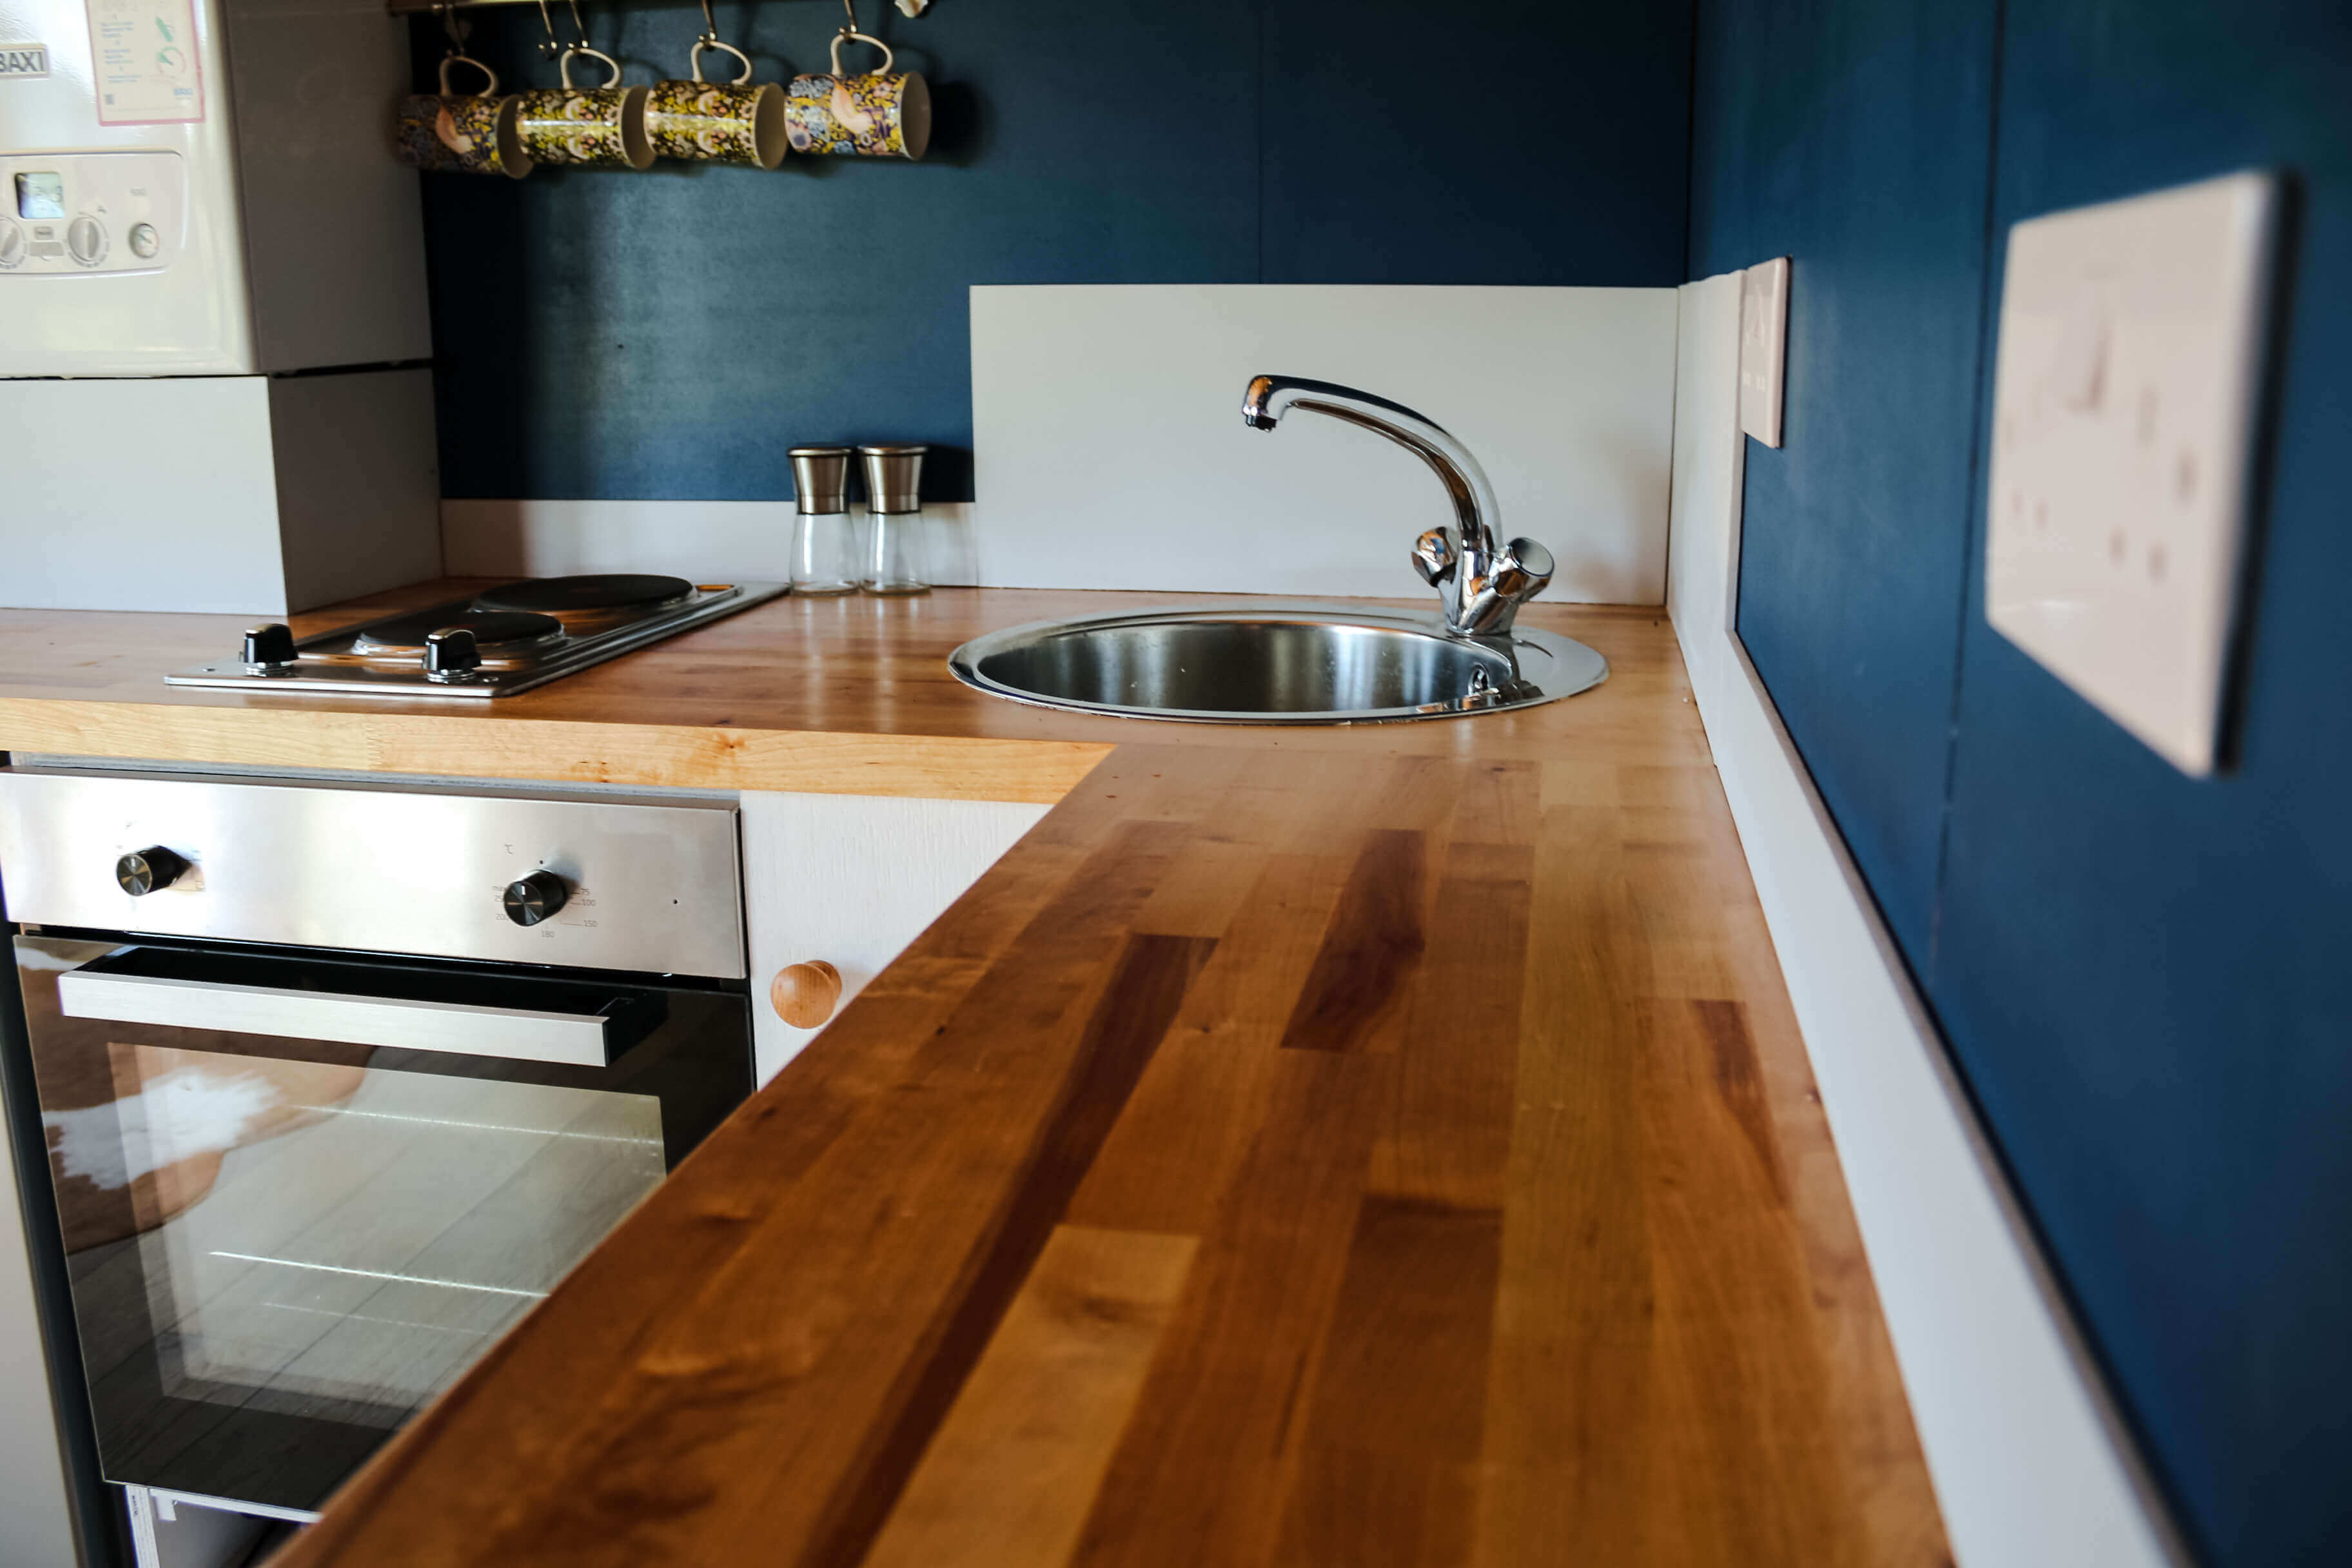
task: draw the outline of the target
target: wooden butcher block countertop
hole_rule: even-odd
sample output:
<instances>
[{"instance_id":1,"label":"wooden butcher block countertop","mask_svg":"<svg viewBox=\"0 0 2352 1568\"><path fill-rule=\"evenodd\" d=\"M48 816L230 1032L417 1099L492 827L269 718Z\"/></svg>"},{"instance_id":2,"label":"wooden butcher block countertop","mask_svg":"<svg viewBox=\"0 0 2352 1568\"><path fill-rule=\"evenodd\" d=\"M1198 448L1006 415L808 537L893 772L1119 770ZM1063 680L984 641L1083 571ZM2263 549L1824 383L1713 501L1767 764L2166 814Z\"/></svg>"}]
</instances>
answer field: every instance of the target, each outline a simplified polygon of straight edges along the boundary
<instances>
[{"instance_id":1,"label":"wooden butcher block countertop","mask_svg":"<svg viewBox=\"0 0 2352 1568\"><path fill-rule=\"evenodd\" d=\"M980 629L1139 602L1129 595L943 590L920 602L780 602L483 710L164 690L159 670L219 655L229 618L0 613L0 746L31 751L499 776L1052 800L1060 805L448 1394L392 1442L278 1562L308 1564L842 1564L1944 1563L1946 1544L1821 1109L1669 626L1658 611L1537 606L1528 621L1591 641L1613 668L1595 692L1518 714L1347 731L1184 727L1063 716L967 693L940 668L948 648Z\"/></svg>"}]
</instances>

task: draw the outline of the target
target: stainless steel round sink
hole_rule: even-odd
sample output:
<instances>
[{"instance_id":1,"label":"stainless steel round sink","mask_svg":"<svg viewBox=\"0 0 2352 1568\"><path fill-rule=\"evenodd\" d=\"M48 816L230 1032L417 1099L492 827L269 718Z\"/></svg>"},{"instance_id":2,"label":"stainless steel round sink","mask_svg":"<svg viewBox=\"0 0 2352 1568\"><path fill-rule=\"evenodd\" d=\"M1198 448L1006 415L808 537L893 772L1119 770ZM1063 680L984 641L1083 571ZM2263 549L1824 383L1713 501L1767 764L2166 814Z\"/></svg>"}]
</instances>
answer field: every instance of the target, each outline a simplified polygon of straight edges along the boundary
<instances>
[{"instance_id":1,"label":"stainless steel round sink","mask_svg":"<svg viewBox=\"0 0 2352 1568\"><path fill-rule=\"evenodd\" d=\"M1260 605L1158 609L1023 626L982 636L954 650L949 664L958 679L990 694L1054 708L1133 717L1210 722L1325 724L1424 719L1527 707L1582 692L1604 679L1609 668L1600 653L1570 638L1521 627L1497 638L1474 640L1447 635L1435 617L1328 605Z\"/></svg>"}]
</instances>

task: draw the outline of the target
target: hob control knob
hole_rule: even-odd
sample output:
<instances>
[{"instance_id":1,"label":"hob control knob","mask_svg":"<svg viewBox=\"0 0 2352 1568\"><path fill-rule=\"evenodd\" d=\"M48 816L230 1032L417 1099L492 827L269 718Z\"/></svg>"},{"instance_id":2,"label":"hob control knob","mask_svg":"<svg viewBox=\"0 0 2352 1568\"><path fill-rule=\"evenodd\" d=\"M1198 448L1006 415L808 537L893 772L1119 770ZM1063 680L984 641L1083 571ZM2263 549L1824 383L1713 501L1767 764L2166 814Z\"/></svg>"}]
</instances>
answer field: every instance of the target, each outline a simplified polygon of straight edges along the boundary
<instances>
[{"instance_id":1,"label":"hob control knob","mask_svg":"<svg viewBox=\"0 0 2352 1568\"><path fill-rule=\"evenodd\" d=\"M479 668L481 659L475 633L464 626L433 631L425 639L424 666L428 679L444 681L463 679Z\"/></svg>"},{"instance_id":2,"label":"hob control knob","mask_svg":"<svg viewBox=\"0 0 2352 1568\"><path fill-rule=\"evenodd\" d=\"M249 628L244 633L242 660L252 672L268 675L290 674L298 658L290 628L283 623L269 623Z\"/></svg>"},{"instance_id":3,"label":"hob control knob","mask_svg":"<svg viewBox=\"0 0 2352 1568\"><path fill-rule=\"evenodd\" d=\"M188 868L188 861L165 847L150 847L121 857L115 866L116 880L124 892L133 897L141 897L171 886Z\"/></svg>"},{"instance_id":4,"label":"hob control knob","mask_svg":"<svg viewBox=\"0 0 2352 1568\"><path fill-rule=\"evenodd\" d=\"M508 885L503 896L503 907L509 919L520 926L533 926L553 916L564 907L570 893L563 882L552 873L540 869Z\"/></svg>"}]
</instances>

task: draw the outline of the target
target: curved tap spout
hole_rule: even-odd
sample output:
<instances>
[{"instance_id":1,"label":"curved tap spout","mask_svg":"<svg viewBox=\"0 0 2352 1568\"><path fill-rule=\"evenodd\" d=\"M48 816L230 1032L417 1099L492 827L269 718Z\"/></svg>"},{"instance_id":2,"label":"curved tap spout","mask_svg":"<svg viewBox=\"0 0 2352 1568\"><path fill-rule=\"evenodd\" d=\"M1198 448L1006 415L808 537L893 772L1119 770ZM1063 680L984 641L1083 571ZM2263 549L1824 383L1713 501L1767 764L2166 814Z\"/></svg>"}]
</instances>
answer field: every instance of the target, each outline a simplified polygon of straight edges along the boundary
<instances>
[{"instance_id":1,"label":"curved tap spout","mask_svg":"<svg viewBox=\"0 0 2352 1568\"><path fill-rule=\"evenodd\" d=\"M1261 374L1249 382L1243 411L1244 422L1253 428L1272 432L1283 416L1295 407L1337 418L1382 436L1421 458L1438 477L1453 504L1463 548L1491 552L1497 510L1491 486L1478 462L1460 442L1433 420L1391 400L1346 386L1313 379Z\"/></svg>"},{"instance_id":2,"label":"curved tap spout","mask_svg":"<svg viewBox=\"0 0 2352 1568\"><path fill-rule=\"evenodd\" d=\"M1412 555L1417 571L1441 593L1448 628L1463 636L1499 636L1508 632L1519 604L1541 592L1552 575L1552 558L1543 547L1525 539L1497 545L1498 510L1491 484L1475 457L1442 426L1402 404L1353 388L1308 378L1260 374L1249 380L1242 413L1247 426L1271 432L1292 408L1321 414L1374 432L1414 453L1437 475L1454 507L1455 528L1429 530L1417 540Z\"/></svg>"}]
</instances>

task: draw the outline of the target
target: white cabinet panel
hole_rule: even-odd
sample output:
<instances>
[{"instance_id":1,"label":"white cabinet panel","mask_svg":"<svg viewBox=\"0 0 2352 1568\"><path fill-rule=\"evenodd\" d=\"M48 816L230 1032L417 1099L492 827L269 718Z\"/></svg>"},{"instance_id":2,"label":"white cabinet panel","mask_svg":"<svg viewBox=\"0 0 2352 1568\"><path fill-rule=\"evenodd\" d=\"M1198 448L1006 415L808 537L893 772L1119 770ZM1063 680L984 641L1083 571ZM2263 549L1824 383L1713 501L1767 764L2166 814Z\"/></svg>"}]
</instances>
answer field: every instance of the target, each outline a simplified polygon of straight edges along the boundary
<instances>
[{"instance_id":1,"label":"white cabinet panel","mask_svg":"<svg viewBox=\"0 0 2352 1568\"><path fill-rule=\"evenodd\" d=\"M781 968L820 959L840 971L844 1006L1036 822L1050 807L1025 804L745 792L740 804L758 1078L764 1084L822 1030L788 1026L770 1004L769 985Z\"/></svg>"}]
</instances>

